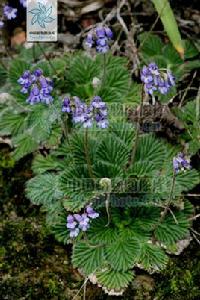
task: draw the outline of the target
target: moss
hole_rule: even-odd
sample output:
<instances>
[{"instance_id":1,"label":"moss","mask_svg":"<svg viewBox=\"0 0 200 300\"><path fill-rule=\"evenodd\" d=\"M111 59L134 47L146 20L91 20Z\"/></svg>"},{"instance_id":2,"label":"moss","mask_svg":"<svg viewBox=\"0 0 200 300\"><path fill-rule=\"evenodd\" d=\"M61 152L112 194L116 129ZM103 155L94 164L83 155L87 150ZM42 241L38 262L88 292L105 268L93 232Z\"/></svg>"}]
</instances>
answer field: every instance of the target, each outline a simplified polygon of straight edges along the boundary
<instances>
[{"instance_id":1,"label":"moss","mask_svg":"<svg viewBox=\"0 0 200 300\"><path fill-rule=\"evenodd\" d=\"M168 300L183 300L181 299L188 300L195 300L200 299L200 289L199 285L200 267L200 260L199 262L200 255L200 251L197 247L194 241L189 248L180 256L174 259L173 257L164 273L156 276L156 281L158 282L157 287L155 293L156 299L161 300L161 299Z\"/></svg>"}]
</instances>

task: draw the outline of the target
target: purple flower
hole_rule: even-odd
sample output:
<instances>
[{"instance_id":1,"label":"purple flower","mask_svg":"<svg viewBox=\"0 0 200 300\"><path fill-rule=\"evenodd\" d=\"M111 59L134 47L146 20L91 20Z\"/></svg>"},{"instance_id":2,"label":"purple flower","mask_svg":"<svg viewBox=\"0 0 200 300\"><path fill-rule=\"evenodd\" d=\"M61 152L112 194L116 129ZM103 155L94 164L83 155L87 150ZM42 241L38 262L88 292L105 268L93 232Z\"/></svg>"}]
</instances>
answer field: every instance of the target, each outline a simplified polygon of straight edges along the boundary
<instances>
[{"instance_id":1,"label":"purple flower","mask_svg":"<svg viewBox=\"0 0 200 300\"><path fill-rule=\"evenodd\" d=\"M99 213L95 212L93 208L91 206L87 206L86 209L87 214L89 218L94 219L98 217L99 217Z\"/></svg>"},{"instance_id":2,"label":"purple flower","mask_svg":"<svg viewBox=\"0 0 200 300\"><path fill-rule=\"evenodd\" d=\"M84 104L80 104L79 106L76 106L73 112L73 119L74 123L84 123L85 120L87 116L86 113L86 108Z\"/></svg>"},{"instance_id":3,"label":"purple flower","mask_svg":"<svg viewBox=\"0 0 200 300\"><path fill-rule=\"evenodd\" d=\"M70 237L73 238L77 237L80 231L79 228L73 228L75 229L71 229L70 232Z\"/></svg>"},{"instance_id":4,"label":"purple flower","mask_svg":"<svg viewBox=\"0 0 200 300\"><path fill-rule=\"evenodd\" d=\"M101 108L105 107L105 103L103 102L101 97L99 96L94 96L93 101L92 99L91 106L94 108L98 108L96 109Z\"/></svg>"},{"instance_id":5,"label":"purple flower","mask_svg":"<svg viewBox=\"0 0 200 300\"><path fill-rule=\"evenodd\" d=\"M68 215L67 218L67 222L66 227L69 229L74 229L76 227L77 223L76 221L75 223L75 219L73 215Z\"/></svg>"},{"instance_id":6,"label":"purple flower","mask_svg":"<svg viewBox=\"0 0 200 300\"><path fill-rule=\"evenodd\" d=\"M107 45L103 46L97 46L96 49L98 53L103 53L104 54L108 52L109 50L109 46Z\"/></svg>"},{"instance_id":7,"label":"purple flower","mask_svg":"<svg viewBox=\"0 0 200 300\"><path fill-rule=\"evenodd\" d=\"M21 93L25 94L30 93L28 98L26 102L31 104L32 105L39 102L47 104L47 105L51 103L53 100L51 93L53 89L53 84L52 80L48 78L43 76L43 72L41 69L37 69L31 73L28 69L23 74L18 80L18 83L22 86Z\"/></svg>"},{"instance_id":8,"label":"purple flower","mask_svg":"<svg viewBox=\"0 0 200 300\"><path fill-rule=\"evenodd\" d=\"M109 27L105 27L105 30L106 36L110 39L114 38L113 37L113 33Z\"/></svg>"},{"instance_id":9,"label":"purple flower","mask_svg":"<svg viewBox=\"0 0 200 300\"><path fill-rule=\"evenodd\" d=\"M34 85L31 90L30 94L26 101L28 103L32 105L36 103L39 103L40 101L40 91L37 85Z\"/></svg>"},{"instance_id":10,"label":"purple flower","mask_svg":"<svg viewBox=\"0 0 200 300\"><path fill-rule=\"evenodd\" d=\"M43 93L48 94L53 90L53 88L50 82L51 81L47 81L49 80L43 76L42 75L39 79L41 87Z\"/></svg>"},{"instance_id":11,"label":"purple flower","mask_svg":"<svg viewBox=\"0 0 200 300\"><path fill-rule=\"evenodd\" d=\"M67 220L66 226L70 233L70 237L72 238L77 237L80 231L84 232L88 230L89 229L91 220L96 218L99 217L99 213L95 212L91 205L88 205L86 208L86 212L81 214L78 214L68 215Z\"/></svg>"},{"instance_id":12,"label":"purple flower","mask_svg":"<svg viewBox=\"0 0 200 300\"><path fill-rule=\"evenodd\" d=\"M190 160L186 158L184 154L183 153L179 153L176 157L173 158L173 168L176 174L180 172L180 171L184 171L190 169L191 169Z\"/></svg>"},{"instance_id":13,"label":"purple flower","mask_svg":"<svg viewBox=\"0 0 200 300\"><path fill-rule=\"evenodd\" d=\"M41 89L40 96L41 103L44 103L48 105L49 104L53 102L53 98L50 94L46 93L48 94L42 92L42 91Z\"/></svg>"},{"instance_id":14,"label":"purple flower","mask_svg":"<svg viewBox=\"0 0 200 300\"><path fill-rule=\"evenodd\" d=\"M109 51L109 43L113 36L113 34L110 28L106 27L97 27L97 28L90 32L88 34L85 42L86 44L89 48L96 47L96 51L100 53L105 53Z\"/></svg>"},{"instance_id":15,"label":"purple flower","mask_svg":"<svg viewBox=\"0 0 200 300\"><path fill-rule=\"evenodd\" d=\"M4 23L1 19L0 21L0 28L1 30L4 26Z\"/></svg>"},{"instance_id":16,"label":"purple flower","mask_svg":"<svg viewBox=\"0 0 200 300\"><path fill-rule=\"evenodd\" d=\"M64 98L62 105L62 112L71 113L71 107L70 100L67 96L66 98Z\"/></svg>"},{"instance_id":17,"label":"purple flower","mask_svg":"<svg viewBox=\"0 0 200 300\"><path fill-rule=\"evenodd\" d=\"M92 47L94 44L93 35L90 33L89 33L86 38L86 42L85 40L86 45L90 48L92 48Z\"/></svg>"},{"instance_id":18,"label":"purple flower","mask_svg":"<svg viewBox=\"0 0 200 300\"><path fill-rule=\"evenodd\" d=\"M107 119L100 114L96 114L95 119L97 123L97 126L102 129L103 129L107 128L109 124Z\"/></svg>"},{"instance_id":19,"label":"purple flower","mask_svg":"<svg viewBox=\"0 0 200 300\"><path fill-rule=\"evenodd\" d=\"M107 46L108 39L105 37L106 38L101 38L96 41L97 46L103 47Z\"/></svg>"},{"instance_id":20,"label":"purple flower","mask_svg":"<svg viewBox=\"0 0 200 300\"><path fill-rule=\"evenodd\" d=\"M88 229L90 225L89 224L90 219L88 218L87 214L83 214L82 213L81 218L79 222L79 228L83 231L87 231L87 229Z\"/></svg>"},{"instance_id":21,"label":"purple flower","mask_svg":"<svg viewBox=\"0 0 200 300\"><path fill-rule=\"evenodd\" d=\"M20 4L25 8L27 7L27 0L20 0Z\"/></svg>"},{"instance_id":22,"label":"purple flower","mask_svg":"<svg viewBox=\"0 0 200 300\"><path fill-rule=\"evenodd\" d=\"M74 217L77 222L81 222L82 220L82 216L79 214L74 214Z\"/></svg>"},{"instance_id":23,"label":"purple flower","mask_svg":"<svg viewBox=\"0 0 200 300\"><path fill-rule=\"evenodd\" d=\"M167 94L168 90L169 90L169 86L167 81L166 81L162 78L161 77L159 81L158 79L158 86L157 87L161 94Z\"/></svg>"},{"instance_id":24,"label":"purple flower","mask_svg":"<svg viewBox=\"0 0 200 300\"><path fill-rule=\"evenodd\" d=\"M98 38L104 38L106 34L105 29L102 27L97 27L95 31Z\"/></svg>"},{"instance_id":25,"label":"purple flower","mask_svg":"<svg viewBox=\"0 0 200 300\"><path fill-rule=\"evenodd\" d=\"M148 68L152 75L156 75L157 77L159 75L159 71L158 66L154 63L150 63L148 66Z\"/></svg>"},{"instance_id":26,"label":"purple flower","mask_svg":"<svg viewBox=\"0 0 200 300\"><path fill-rule=\"evenodd\" d=\"M41 77L39 76L43 75L43 71L40 69L36 69L33 73L36 77Z\"/></svg>"},{"instance_id":27,"label":"purple flower","mask_svg":"<svg viewBox=\"0 0 200 300\"><path fill-rule=\"evenodd\" d=\"M29 72L28 70L24 72L22 76L18 79L18 83L23 86L23 87L27 89L31 86L33 82L33 78L30 72L30 70Z\"/></svg>"},{"instance_id":28,"label":"purple flower","mask_svg":"<svg viewBox=\"0 0 200 300\"><path fill-rule=\"evenodd\" d=\"M91 103L91 107L93 107L93 109L94 117L98 127L104 129L108 127L107 110L107 108L105 102L103 102L101 97L97 96L95 96L92 101Z\"/></svg>"},{"instance_id":29,"label":"purple flower","mask_svg":"<svg viewBox=\"0 0 200 300\"><path fill-rule=\"evenodd\" d=\"M158 66L154 63L150 63L148 66L144 66L141 71L141 80L144 84L144 88L145 92L151 95L156 91L158 91L162 94L167 94L169 91L171 87L175 85L175 79L171 72L168 69L166 72L159 70Z\"/></svg>"},{"instance_id":30,"label":"purple flower","mask_svg":"<svg viewBox=\"0 0 200 300\"><path fill-rule=\"evenodd\" d=\"M167 71L167 76L168 84L171 86L175 86L175 78L172 73L168 70Z\"/></svg>"},{"instance_id":31,"label":"purple flower","mask_svg":"<svg viewBox=\"0 0 200 300\"><path fill-rule=\"evenodd\" d=\"M75 124L79 123L84 124L85 120L86 122L88 118L89 117L87 105L81 101L78 97L73 97L71 101L70 98L66 97L63 102L62 107L62 111L68 113L70 113L72 116L73 121Z\"/></svg>"},{"instance_id":32,"label":"purple flower","mask_svg":"<svg viewBox=\"0 0 200 300\"><path fill-rule=\"evenodd\" d=\"M73 122L76 124L80 124L85 128L91 128L95 122L99 128L107 128L108 126L107 114L108 114L106 105L99 96L95 96L92 100L90 104L91 105L85 105L87 104L83 102L77 97L73 97L72 99L68 98L68 97L64 99L62 106L62 112L65 112L71 114Z\"/></svg>"},{"instance_id":33,"label":"purple flower","mask_svg":"<svg viewBox=\"0 0 200 300\"><path fill-rule=\"evenodd\" d=\"M14 19L16 18L17 14L17 9L12 7L8 5L5 5L3 9L4 16L9 20Z\"/></svg>"},{"instance_id":34,"label":"purple flower","mask_svg":"<svg viewBox=\"0 0 200 300\"><path fill-rule=\"evenodd\" d=\"M93 124L93 120L92 117L91 117L88 115L86 115L85 118L83 125L84 128L91 128Z\"/></svg>"}]
</instances>

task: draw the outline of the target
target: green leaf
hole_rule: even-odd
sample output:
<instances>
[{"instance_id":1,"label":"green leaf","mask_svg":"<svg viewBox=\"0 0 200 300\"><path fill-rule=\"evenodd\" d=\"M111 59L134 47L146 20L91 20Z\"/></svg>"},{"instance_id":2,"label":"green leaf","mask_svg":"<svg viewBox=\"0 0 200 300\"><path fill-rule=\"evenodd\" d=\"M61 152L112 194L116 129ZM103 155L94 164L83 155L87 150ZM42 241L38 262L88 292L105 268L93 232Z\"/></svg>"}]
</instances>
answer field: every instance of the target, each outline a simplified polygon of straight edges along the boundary
<instances>
[{"instance_id":1,"label":"green leaf","mask_svg":"<svg viewBox=\"0 0 200 300\"><path fill-rule=\"evenodd\" d=\"M125 66L127 62L124 58L120 58L115 56L107 55L103 56L99 56L98 55L96 59L92 59L84 54L79 53L71 59L69 70L67 76L67 83L71 94L75 95L88 100L97 94L102 97L104 101L109 102L122 102L128 93L131 86L131 75ZM98 87L98 89L93 86L93 78L98 78L101 82L102 86Z\"/></svg>"},{"instance_id":2,"label":"green leaf","mask_svg":"<svg viewBox=\"0 0 200 300\"><path fill-rule=\"evenodd\" d=\"M181 38L176 20L173 12L170 6L170 4L168 0L162 1L164 0L152 0L152 1L154 4L157 11L170 40L175 48L182 57L184 56L184 49L183 44Z\"/></svg>"},{"instance_id":3,"label":"green leaf","mask_svg":"<svg viewBox=\"0 0 200 300\"><path fill-rule=\"evenodd\" d=\"M98 161L107 162L114 165L123 166L128 162L130 151L129 147L126 147L126 142L125 144L122 140L111 134L107 133L106 137L105 137L99 145L97 152Z\"/></svg>"},{"instance_id":4,"label":"green leaf","mask_svg":"<svg viewBox=\"0 0 200 300\"><path fill-rule=\"evenodd\" d=\"M176 195L180 196L181 192L185 191L190 190L200 183L200 175L197 171L193 169L194 170L189 170L185 172L179 172L176 176L174 192Z\"/></svg>"},{"instance_id":5,"label":"green leaf","mask_svg":"<svg viewBox=\"0 0 200 300\"><path fill-rule=\"evenodd\" d=\"M170 214L167 215L163 221L157 228L155 232L155 237L161 242L166 245L171 245L178 241L179 240L184 238L188 234L189 222L185 215L184 216L184 212L174 212L174 215L178 223L177 225L175 222L174 217Z\"/></svg>"},{"instance_id":6,"label":"green leaf","mask_svg":"<svg viewBox=\"0 0 200 300\"><path fill-rule=\"evenodd\" d=\"M163 250L158 247L158 246L148 243L144 243L142 246L141 251L140 261L143 267L147 270L158 270L158 271L162 269L166 266L168 259Z\"/></svg>"},{"instance_id":7,"label":"green leaf","mask_svg":"<svg viewBox=\"0 0 200 300\"><path fill-rule=\"evenodd\" d=\"M199 53L198 49L196 47L192 41L188 40L184 40L183 42L184 42L185 55L185 59L189 59L194 57L198 55Z\"/></svg>"},{"instance_id":8,"label":"green leaf","mask_svg":"<svg viewBox=\"0 0 200 300\"><path fill-rule=\"evenodd\" d=\"M82 55L78 54L80 55L75 56L71 63L70 67L70 71L68 79L70 81L75 81L76 84L80 85L88 83L92 83L93 78L98 76L100 72L100 66L97 65L92 59L85 55L84 54Z\"/></svg>"},{"instance_id":9,"label":"green leaf","mask_svg":"<svg viewBox=\"0 0 200 300\"><path fill-rule=\"evenodd\" d=\"M69 242L70 240L69 231L66 226L66 212L64 211L63 210L61 214L58 214L58 208L55 212L56 216L56 220L52 220L52 215L50 221L47 223L49 223L51 227L51 231L55 236L56 240L57 239L59 243L60 242L64 244L70 243Z\"/></svg>"},{"instance_id":10,"label":"green leaf","mask_svg":"<svg viewBox=\"0 0 200 300\"><path fill-rule=\"evenodd\" d=\"M34 106L29 114L28 119L28 125L30 132L31 130L32 135L37 142L38 144L43 143L44 144L49 138L52 133L53 127L59 117L56 110L54 106L49 106L49 107L42 104L37 104L37 106ZM59 140L56 141L59 142Z\"/></svg>"},{"instance_id":11,"label":"green leaf","mask_svg":"<svg viewBox=\"0 0 200 300\"><path fill-rule=\"evenodd\" d=\"M74 266L74 267L79 268L87 275L88 275L97 271L97 269L101 268L104 262L104 249L102 245L89 244L86 242L76 242L76 243L73 248L72 262Z\"/></svg>"},{"instance_id":12,"label":"green leaf","mask_svg":"<svg viewBox=\"0 0 200 300\"><path fill-rule=\"evenodd\" d=\"M129 283L133 280L134 273L131 271L122 272L110 269L106 269L104 270L96 273L97 279L99 284L106 288L106 289L113 290L113 289L118 291L121 289L128 287Z\"/></svg>"},{"instance_id":13,"label":"green leaf","mask_svg":"<svg viewBox=\"0 0 200 300\"><path fill-rule=\"evenodd\" d=\"M87 230L87 235L89 239L92 243L104 243L108 244L113 242L117 240L118 239L118 235L119 233L117 228L111 224L108 226L106 226L108 222L107 217L108 216L102 216L101 212L100 215L100 217L92 221L91 225L88 231Z\"/></svg>"},{"instance_id":14,"label":"green leaf","mask_svg":"<svg viewBox=\"0 0 200 300\"><path fill-rule=\"evenodd\" d=\"M11 84L16 85L14 86L19 86L19 84L17 82L18 79L22 76L23 72L30 69L30 64L24 61L19 59L14 59L16 60L12 60L9 70L9 74L8 76Z\"/></svg>"},{"instance_id":15,"label":"green leaf","mask_svg":"<svg viewBox=\"0 0 200 300\"><path fill-rule=\"evenodd\" d=\"M161 53L162 53L163 44L161 40L158 36L150 34L151 33L143 33L142 35L141 33L139 37L140 41L140 48L143 53L144 54L146 58L153 56L155 56Z\"/></svg>"},{"instance_id":16,"label":"green leaf","mask_svg":"<svg viewBox=\"0 0 200 300\"><path fill-rule=\"evenodd\" d=\"M128 94L130 87L130 76L127 70L127 69L120 67L122 66L117 67L117 65L115 68L110 70L106 70L105 76L104 83L102 87L98 93L99 97L100 95L104 101L109 102L122 102L123 98Z\"/></svg>"},{"instance_id":17,"label":"green leaf","mask_svg":"<svg viewBox=\"0 0 200 300\"><path fill-rule=\"evenodd\" d=\"M54 157L50 155L45 156L40 154L35 157L32 165L32 169L35 174L42 174L48 171L59 171L60 169L59 165L59 161Z\"/></svg>"},{"instance_id":18,"label":"green leaf","mask_svg":"<svg viewBox=\"0 0 200 300\"><path fill-rule=\"evenodd\" d=\"M33 204L40 205L42 204L45 207L50 207L52 203L53 203L62 199L63 195L59 188L58 184L58 180L59 176L51 173L45 173L47 174L38 175L27 182L26 189L26 194Z\"/></svg>"},{"instance_id":19,"label":"green leaf","mask_svg":"<svg viewBox=\"0 0 200 300\"><path fill-rule=\"evenodd\" d=\"M62 174L60 178L60 188L64 194L66 198L64 202L64 206L67 210L78 211L86 205L95 195L94 184L88 173L87 167L83 165L78 166L74 165L76 166L68 167Z\"/></svg>"},{"instance_id":20,"label":"green leaf","mask_svg":"<svg viewBox=\"0 0 200 300\"><path fill-rule=\"evenodd\" d=\"M136 151L134 163L133 164L130 168L128 172L132 175L143 176L150 176L153 172L157 171L162 168L163 164L163 161L165 161L166 155L164 144L162 143L152 135L148 134L141 136L138 143Z\"/></svg>"},{"instance_id":21,"label":"green leaf","mask_svg":"<svg viewBox=\"0 0 200 300\"><path fill-rule=\"evenodd\" d=\"M126 271L134 266L134 264L138 259L140 252L140 245L137 239L127 239L121 238L119 235L119 239L106 247L105 251L105 255L108 262L114 270L121 271Z\"/></svg>"},{"instance_id":22,"label":"green leaf","mask_svg":"<svg viewBox=\"0 0 200 300\"><path fill-rule=\"evenodd\" d=\"M14 112L6 109L2 114L1 116L0 127L0 131L1 135L15 135L23 133L24 129L26 128L27 118L25 113Z\"/></svg>"},{"instance_id":23,"label":"green leaf","mask_svg":"<svg viewBox=\"0 0 200 300\"><path fill-rule=\"evenodd\" d=\"M38 144L34 139L30 133L31 132L27 132L19 135L12 139L12 142L13 144L16 148L12 154L14 159L17 160L21 159L24 156L33 152L38 148Z\"/></svg>"}]
</instances>

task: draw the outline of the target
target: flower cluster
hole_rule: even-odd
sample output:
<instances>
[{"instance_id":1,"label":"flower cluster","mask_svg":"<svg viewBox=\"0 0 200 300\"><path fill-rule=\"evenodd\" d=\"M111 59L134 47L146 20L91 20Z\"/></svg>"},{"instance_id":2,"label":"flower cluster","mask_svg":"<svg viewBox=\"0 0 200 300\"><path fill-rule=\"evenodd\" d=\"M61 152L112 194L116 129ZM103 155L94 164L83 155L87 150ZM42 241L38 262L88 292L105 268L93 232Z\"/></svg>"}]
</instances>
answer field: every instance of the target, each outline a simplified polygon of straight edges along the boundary
<instances>
[{"instance_id":1,"label":"flower cluster","mask_svg":"<svg viewBox=\"0 0 200 300\"><path fill-rule=\"evenodd\" d=\"M15 19L17 15L17 9L12 7L8 5L5 5L3 9L3 13L4 15L8 20Z\"/></svg>"},{"instance_id":2,"label":"flower cluster","mask_svg":"<svg viewBox=\"0 0 200 300\"><path fill-rule=\"evenodd\" d=\"M29 97L27 98L26 102L32 105L40 102L48 104L52 102L53 100L51 93L53 89L53 83L50 79L43 76L43 72L41 69L37 69L32 73L28 70L24 72L22 76L19 78L18 82L22 87L21 92L25 94L29 93Z\"/></svg>"},{"instance_id":3,"label":"flower cluster","mask_svg":"<svg viewBox=\"0 0 200 300\"><path fill-rule=\"evenodd\" d=\"M109 51L109 45L110 41L113 37L113 33L109 27L97 27L97 28L89 32L86 38L85 44L86 42L86 44L89 48L96 47L96 51L100 53L105 53Z\"/></svg>"},{"instance_id":4,"label":"flower cluster","mask_svg":"<svg viewBox=\"0 0 200 300\"><path fill-rule=\"evenodd\" d=\"M176 174L180 171L182 171L186 170L191 169L190 160L186 158L184 154L183 153L179 153L176 157L173 158L173 167Z\"/></svg>"},{"instance_id":5,"label":"flower cluster","mask_svg":"<svg viewBox=\"0 0 200 300\"><path fill-rule=\"evenodd\" d=\"M87 206L86 208L86 212L82 214L75 214L71 215L71 214L67 216L67 220L66 227L69 229L71 238L77 237L80 231L84 231L83 232L87 231L90 226L90 223L91 219L95 219L95 218L99 217L99 213L95 212L93 208L91 206Z\"/></svg>"},{"instance_id":6,"label":"flower cluster","mask_svg":"<svg viewBox=\"0 0 200 300\"><path fill-rule=\"evenodd\" d=\"M108 114L106 105L99 96L95 96L90 104L91 105L87 105L83 102L77 97L74 97L71 99L67 97L64 99L62 107L62 111L71 114L74 123L80 123L84 128L88 128L92 127L93 123L96 122L97 126L100 128L106 128L108 127L108 123L107 114Z\"/></svg>"},{"instance_id":7,"label":"flower cluster","mask_svg":"<svg viewBox=\"0 0 200 300\"><path fill-rule=\"evenodd\" d=\"M171 87L176 85L175 84L175 79L173 75L169 70L165 71L159 69L157 65L155 63L151 63L147 66L142 67L141 75L141 79L144 84L144 88L146 92L147 93L151 95L156 91L158 91L162 94L167 94Z\"/></svg>"}]
</instances>

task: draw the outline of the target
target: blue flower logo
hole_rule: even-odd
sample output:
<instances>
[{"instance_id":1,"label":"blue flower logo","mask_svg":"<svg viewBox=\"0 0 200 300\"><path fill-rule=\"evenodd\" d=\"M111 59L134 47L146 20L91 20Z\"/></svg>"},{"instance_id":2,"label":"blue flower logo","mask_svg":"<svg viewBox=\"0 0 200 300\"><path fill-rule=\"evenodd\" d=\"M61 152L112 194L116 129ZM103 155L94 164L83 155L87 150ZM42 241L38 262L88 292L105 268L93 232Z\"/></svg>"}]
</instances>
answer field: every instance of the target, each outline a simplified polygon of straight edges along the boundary
<instances>
[{"instance_id":1,"label":"blue flower logo","mask_svg":"<svg viewBox=\"0 0 200 300\"><path fill-rule=\"evenodd\" d=\"M54 21L55 20L52 16L51 18L52 10L52 6L48 7L47 7L40 2L38 2L38 8L33 9L28 12L32 14L33 14L33 19L32 17L31 24L33 25L37 23L38 23L40 27L45 28L46 28L46 24L44 23L50 23Z\"/></svg>"}]
</instances>

